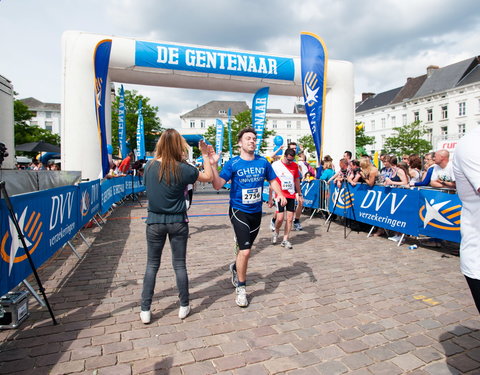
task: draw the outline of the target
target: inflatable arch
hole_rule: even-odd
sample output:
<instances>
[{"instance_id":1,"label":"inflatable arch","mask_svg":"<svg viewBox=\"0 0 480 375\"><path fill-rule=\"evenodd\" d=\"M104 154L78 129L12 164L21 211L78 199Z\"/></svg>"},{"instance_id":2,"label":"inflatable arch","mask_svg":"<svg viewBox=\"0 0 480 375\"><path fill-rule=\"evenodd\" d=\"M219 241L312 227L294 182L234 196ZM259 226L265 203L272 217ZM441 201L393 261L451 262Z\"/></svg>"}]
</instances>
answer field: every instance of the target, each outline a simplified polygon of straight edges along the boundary
<instances>
[{"instance_id":1,"label":"inflatable arch","mask_svg":"<svg viewBox=\"0 0 480 375\"><path fill-rule=\"evenodd\" d=\"M148 42L122 37L101 35L67 30L62 36L63 60L62 151L62 169L67 170L80 170L83 178L95 179L102 175L102 148L97 126L97 109L95 105L95 69L93 57L97 47L102 41L111 41L111 48L106 76L107 93L103 107L105 118L107 144L111 138L111 114L110 83L115 82L181 88L254 93L260 88L268 86L270 95L302 96L300 57L275 55L271 54L165 42ZM354 150L354 107L353 66L349 61L328 60L327 93L325 101L324 138L324 154L330 154L337 162L342 156L344 150Z\"/></svg>"}]
</instances>

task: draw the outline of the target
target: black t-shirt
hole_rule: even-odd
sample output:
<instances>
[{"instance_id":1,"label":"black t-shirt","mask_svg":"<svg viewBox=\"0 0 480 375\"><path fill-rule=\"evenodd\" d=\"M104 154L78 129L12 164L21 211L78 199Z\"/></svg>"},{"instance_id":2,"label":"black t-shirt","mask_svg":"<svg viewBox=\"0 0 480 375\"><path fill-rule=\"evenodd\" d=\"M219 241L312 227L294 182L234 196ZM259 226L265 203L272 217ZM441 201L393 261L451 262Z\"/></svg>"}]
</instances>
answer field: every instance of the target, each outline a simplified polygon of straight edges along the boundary
<instances>
[{"instance_id":1,"label":"black t-shirt","mask_svg":"<svg viewBox=\"0 0 480 375\"><path fill-rule=\"evenodd\" d=\"M185 194L187 185L195 183L200 172L194 167L186 163L178 163L179 169L179 177L177 181L171 174L170 185L163 179L159 181L159 176L160 162L157 160L153 160L146 165L144 175L144 183L146 187L148 202L148 211L147 224L160 223L170 223L185 222L187 219L186 211Z\"/></svg>"}]
</instances>

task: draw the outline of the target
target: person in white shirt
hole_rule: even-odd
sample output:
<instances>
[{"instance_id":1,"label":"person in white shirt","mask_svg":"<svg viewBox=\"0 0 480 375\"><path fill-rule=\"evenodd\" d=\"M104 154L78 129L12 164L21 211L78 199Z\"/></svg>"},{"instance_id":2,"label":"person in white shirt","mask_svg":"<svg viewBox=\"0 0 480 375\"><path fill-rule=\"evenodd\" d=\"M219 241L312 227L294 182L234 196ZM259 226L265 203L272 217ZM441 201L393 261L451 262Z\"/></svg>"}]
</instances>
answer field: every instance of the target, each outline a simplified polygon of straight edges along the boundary
<instances>
[{"instance_id":1,"label":"person in white shirt","mask_svg":"<svg viewBox=\"0 0 480 375\"><path fill-rule=\"evenodd\" d=\"M440 150L435 152L435 165L432 173L430 185L431 187L442 188L448 188L455 189L455 177L453 172L452 165L449 161L449 151L445 150Z\"/></svg>"},{"instance_id":2,"label":"person in white shirt","mask_svg":"<svg viewBox=\"0 0 480 375\"><path fill-rule=\"evenodd\" d=\"M480 127L477 127L471 132L464 136L456 146L453 164L453 169L456 181L457 192L459 197L462 202L461 222L460 268L466 279L478 310L480 313L480 205L480 160L478 150L478 146L480 143Z\"/></svg>"}]
</instances>

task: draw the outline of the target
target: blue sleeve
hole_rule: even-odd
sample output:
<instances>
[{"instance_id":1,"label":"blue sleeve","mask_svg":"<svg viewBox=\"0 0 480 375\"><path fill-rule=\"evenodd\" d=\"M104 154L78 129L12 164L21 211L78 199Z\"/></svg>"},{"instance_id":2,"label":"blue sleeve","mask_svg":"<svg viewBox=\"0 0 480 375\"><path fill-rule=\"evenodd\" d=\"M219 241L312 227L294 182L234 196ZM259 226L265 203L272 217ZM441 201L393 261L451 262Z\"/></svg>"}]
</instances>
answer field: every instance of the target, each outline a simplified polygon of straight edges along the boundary
<instances>
[{"instance_id":1,"label":"blue sleeve","mask_svg":"<svg viewBox=\"0 0 480 375\"><path fill-rule=\"evenodd\" d=\"M266 167L265 174L267 181L269 181L273 180L277 177L271 165L267 160L266 163Z\"/></svg>"},{"instance_id":2,"label":"blue sleeve","mask_svg":"<svg viewBox=\"0 0 480 375\"><path fill-rule=\"evenodd\" d=\"M231 180L233 173L231 160L227 161L222 169L219 174L219 176L227 182L230 180Z\"/></svg>"},{"instance_id":3,"label":"blue sleeve","mask_svg":"<svg viewBox=\"0 0 480 375\"><path fill-rule=\"evenodd\" d=\"M414 186L429 186L430 182L431 182L431 178L433 171L433 167L430 167L427 171L427 173L424 179L421 181L415 183Z\"/></svg>"}]
</instances>

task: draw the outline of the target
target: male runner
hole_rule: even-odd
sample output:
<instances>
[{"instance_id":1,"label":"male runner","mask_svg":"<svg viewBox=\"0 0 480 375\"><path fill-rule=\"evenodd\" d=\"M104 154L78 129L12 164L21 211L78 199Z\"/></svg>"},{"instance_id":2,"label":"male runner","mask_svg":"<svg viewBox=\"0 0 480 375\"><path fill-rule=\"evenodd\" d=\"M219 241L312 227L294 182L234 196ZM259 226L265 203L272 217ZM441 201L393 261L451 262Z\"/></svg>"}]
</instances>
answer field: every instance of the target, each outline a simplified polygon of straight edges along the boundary
<instances>
[{"instance_id":1,"label":"male runner","mask_svg":"<svg viewBox=\"0 0 480 375\"><path fill-rule=\"evenodd\" d=\"M297 205L295 211L295 215L294 217L293 228L296 231L304 230L300 222L300 219L303 208L303 199L302 202L298 201L297 200ZM277 212L274 212L270 224L270 229L275 232L276 213ZM297 150L297 143L293 142L291 142L287 144L287 149L291 149L295 151L296 154Z\"/></svg>"},{"instance_id":2,"label":"male runner","mask_svg":"<svg viewBox=\"0 0 480 375\"><path fill-rule=\"evenodd\" d=\"M249 127L241 130L238 135L238 144L240 148L240 155L228 160L219 174L217 166L220 155L212 154L210 159L214 172L212 185L218 191L227 181L231 181L229 214L239 248L236 258L236 262L232 263L229 268L232 273L232 283L236 288L236 304L241 307L249 306L246 291L246 274L252 245L258 234L260 226L262 213L262 190L265 178L269 182L272 188L278 195L281 204L285 206L286 202L271 165L265 158L255 154L256 144L256 133L253 128Z\"/></svg>"},{"instance_id":3,"label":"male runner","mask_svg":"<svg viewBox=\"0 0 480 375\"><path fill-rule=\"evenodd\" d=\"M286 211L286 220L283 240L281 246L292 250L292 245L289 240L289 235L293 224L295 209L295 198L300 206L303 202L303 197L301 191L299 170L298 165L294 162L295 158L295 151L292 149L287 149L282 159L273 163L272 166L277 176L277 180L281 187L283 194L287 199L287 204L283 207L276 202L276 209L277 215L275 225L275 230L272 239L272 243L276 244ZM273 206L273 201L270 193L269 200L269 206Z\"/></svg>"}]
</instances>

